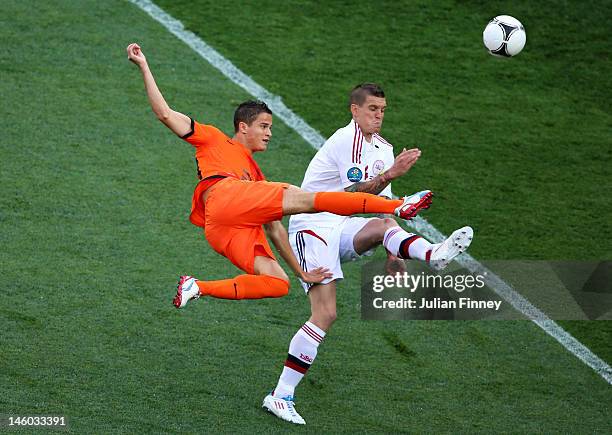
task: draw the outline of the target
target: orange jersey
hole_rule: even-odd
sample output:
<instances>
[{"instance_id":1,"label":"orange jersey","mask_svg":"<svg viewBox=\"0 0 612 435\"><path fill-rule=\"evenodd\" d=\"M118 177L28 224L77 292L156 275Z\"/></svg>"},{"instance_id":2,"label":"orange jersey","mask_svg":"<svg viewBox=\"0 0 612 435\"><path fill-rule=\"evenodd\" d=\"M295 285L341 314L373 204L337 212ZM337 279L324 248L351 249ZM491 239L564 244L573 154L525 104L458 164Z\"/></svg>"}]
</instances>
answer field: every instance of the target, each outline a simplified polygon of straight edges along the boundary
<instances>
[{"instance_id":1,"label":"orange jersey","mask_svg":"<svg viewBox=\"0 0 612 435\"><path fill-rule=\"evenodd\" d=\"M196 157L199 179L202 180L215 175L229 176L244 180L259 181L266 180L258 165L252 157L252 152L239 142L232 140L217 128L211 125L203 125L191 119L191 132L181 137L196 148Z\"/></svg>"}]
</instances>

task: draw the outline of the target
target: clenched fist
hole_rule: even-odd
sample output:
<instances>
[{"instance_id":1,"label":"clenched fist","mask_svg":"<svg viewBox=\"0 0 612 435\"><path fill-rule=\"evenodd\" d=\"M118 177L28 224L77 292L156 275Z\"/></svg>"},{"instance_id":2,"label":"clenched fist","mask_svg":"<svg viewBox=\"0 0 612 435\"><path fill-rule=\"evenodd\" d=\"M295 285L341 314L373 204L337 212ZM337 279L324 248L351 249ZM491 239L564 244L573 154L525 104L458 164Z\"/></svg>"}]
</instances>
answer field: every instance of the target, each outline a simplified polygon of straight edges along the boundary
<instances>
[{"instance_id":1,"label":"clenched fist","mask_svg":"<svg viewBox=\"0 0 612 435\"><path fill-rule=\"evenodd\" d=\"M128 45L127 49L128 60L129 60L139 66L146 64L146 58L141 50L140 46L136 43L132 43Z\"/></svg>"}]
</instances>

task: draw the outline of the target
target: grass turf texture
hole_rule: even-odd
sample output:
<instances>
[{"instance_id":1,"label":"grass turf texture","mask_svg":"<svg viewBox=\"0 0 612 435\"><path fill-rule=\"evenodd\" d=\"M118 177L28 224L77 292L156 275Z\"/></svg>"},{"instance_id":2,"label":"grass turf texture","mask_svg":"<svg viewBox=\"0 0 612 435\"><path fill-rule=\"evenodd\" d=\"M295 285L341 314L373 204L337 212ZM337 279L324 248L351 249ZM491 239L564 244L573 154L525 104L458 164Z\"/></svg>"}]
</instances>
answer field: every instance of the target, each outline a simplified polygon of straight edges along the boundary
<instances>
[{"instance_id":1,"label":"grass turf texture","mask_svg":"<svg viewBox=\"0 0 612 435\"><path fill-rule=\"evenodd\" d=\"M609 431L610 386L530 322L360 322L358 307L359 268L352 264L339 291L339 320L320 351L320 356L298 393L298 405L309 425L305 428L290 427L259 410L261 400L277 379L290 337L308 314L308 305L295 280L288 298L247 302L204 300L179 313L169 305L176 274L187 273L220 279L237 271L207 247L200 233L186 221L195 173L192 150L156 122L147 105L138 71L125 60L124 47L134 39L141 43L165 96L175 108L230 131L234 105L248 97L137 8L123 2L10 3L4 2L0 25L4 48L0 60L2 104L1 240L0 375L0 414L66 414L75 433L131 432L344 431ZM235 39L256 41L243 47L219 36L230 26L235 31L234 10L209 10L216 16L200 16L207 6L185 8L178 4L168 10L178 18L199 23L200 34L326 135L346 121L340 103L351 84L373 77L385 86L391 104L383 133L396 143L407 134L413 143L428 143L422 160L398 192L429 186L443 199L426 216L444 232L467 220L483 234L472 253L483 258L610 258L609 245L598 243L611 229L602 216L610 215L610 192L587 198L569 217L558 209L569 194L594 192L596 182L605 190L605 159L609 157L609 137L601 132L609 122L609 75L600 74L601 93L591 92L571 75L560 86L546 88L553 105L542 103L539 84L530 82L526 98L515 82L538 67L546 77L562 76L555 67L577 55L589 56L591 75L607 67L592 49L577 43L559 61L551 50L539 62L529 57L539 55L530 38L515 72L479 58L479 44L448 47L425 22L444 30L450 19L460 21L444 39L469 38L458 30L464 28L477 35L489 15L483 6L462 6L456 9L407 6L408 14L381 15L380 22L396 23L399 33L382 46L403 43L411 52L389 49L397 59L377 69L347 75L340 67L292 75L281 69L285 56L303 56L289 48L275 52L254 42L283 44L280 32L294 13L283 11L263 15L264 8L246 12L262 29L246 27ZM299 183L313 150L278 121L270 153L258 159L268 177ZM517 128L518 139L501 126L507 114L495 112L506 95L554 112L557 128L543 129L530 111L530 128ZM307 33L316 57L340 52L332 43L343 26L352 38L357 22L318 32L327 12L314 8L303 15L311 31L295 34L285 42L298 45ZM469 89L491 96L481 112L453 70L455 85L441 90L443 60L463 63L463 75L475 68L481 76ZM585 328L584 337L600 336L599 354L611 360L606 328ZM405 29L409 22L422 27L418 41L434 44L416 51ZM502 201L486 198L491 183L503 186L502 179L511 179ZM394 83L389 67L401 62L413 81ZM452 163L465 154L475 160L467 178ZM517 14L528 28L527 11L538 20L547 10L539 7ZM597 25L573 33L592 42ZM535 180L529 195L542 196L537 208L528 207L533 198L522 193ZM319 94L314 84L336 90ZM568 236L579 237L574 246L564 243ZM545 232L544 248L533 242ZM596 16L594 7L576 14ZM513 138L509 148L500 145L508 135ZM524 210L522 221L515 222L518 207ZM450 121L452 116L468 118L465 123ZM419 97L419 107L403 104ZM580 138L579 150L568 138ZM517 108L516 122L526 122ZM562 133L553 141L550 134L558 129ZM248 64L239 62L249 51Z\"/></svg>"}]
</instances>

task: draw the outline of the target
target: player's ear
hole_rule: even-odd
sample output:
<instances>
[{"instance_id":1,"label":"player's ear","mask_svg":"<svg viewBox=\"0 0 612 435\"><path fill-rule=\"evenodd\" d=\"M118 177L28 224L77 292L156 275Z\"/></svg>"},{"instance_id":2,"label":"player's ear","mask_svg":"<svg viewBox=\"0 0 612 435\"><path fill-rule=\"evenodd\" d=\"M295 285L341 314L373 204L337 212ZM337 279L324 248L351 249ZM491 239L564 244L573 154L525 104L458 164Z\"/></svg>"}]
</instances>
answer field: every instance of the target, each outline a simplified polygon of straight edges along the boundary
<instances>
[{"instance_id":1,"label":"player's ear","mask_svg":"<svg viewBox=\"0 0 612 435\"><path fill-rule=\"evenodd\" d=\"M353 116L356 116L358 107L358 105L354 103L353 102L350 106L350 110Z\"/></svg>"},{"instance_id":2,"label":"player's ear","mask_svg":"<svg viewBox=\"0 0 612 435\"><path fill-rule=\"evenodd\" d=\"M240 121L238 125L238 132L244 134L246 134L247 131L249 126L246 122Z\"/></svg>"}]
</instances>

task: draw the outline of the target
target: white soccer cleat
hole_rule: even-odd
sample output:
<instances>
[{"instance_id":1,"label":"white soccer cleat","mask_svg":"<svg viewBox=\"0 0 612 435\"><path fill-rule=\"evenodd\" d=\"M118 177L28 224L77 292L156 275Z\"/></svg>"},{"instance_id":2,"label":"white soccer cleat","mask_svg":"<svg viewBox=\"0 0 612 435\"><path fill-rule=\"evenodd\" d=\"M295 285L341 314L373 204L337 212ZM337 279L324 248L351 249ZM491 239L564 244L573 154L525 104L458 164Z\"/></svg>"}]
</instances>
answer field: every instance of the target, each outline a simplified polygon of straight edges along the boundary
<instances>
[{"instance_id":1,"label":"white soccer cleat","mask_svg":"<svg viewBox=\"0 0 612 435\"><path fill-rule=\"evenodd\" d=\"M305 425L305 420L299 415L295 409L292 395L281 398L277 398L270 394L265 397L262 407L276 416L291 423Z\"/></svg>"},{"instance_id":2,"label":"white soccer cleat","mask_svg":"<svg viewBox=\"0 0 612 435\"><path fill-rule=\"evenodd\" d=\"M447 267L454 258L467 250L472 241L473 235L473 230L470 226L466 226L455 231L443 242L437 245L433 250L430 257L429 263L432 268L439 271Z\"/></svg>"},{"instance_id":3,"label":"white soccer cleat","mask_svg":"<svg viewBox=\"0 0 612 435\"><path fill-rule=\"evenodd\" d=\"M416 216L420 210L429 208L431 204L433 193L428 190L424 190L409 196L403 197L403 204L395 209L395 215L405 220L408 220Z\"/></svg>"},{"instance_id":4,"label":"white soccer cleat","mask_svg":"<svg viewBox=\"0 0 612 435\"><path fill-rule=\"evenodd\" d=\"M190 276L181 276L178 282L177 291L176 295L173 300L173 305L177 308L181 308L185 306L189 300L196 299L200 297L199 288L194 277Z\"/></svg>"}]
</instances>

